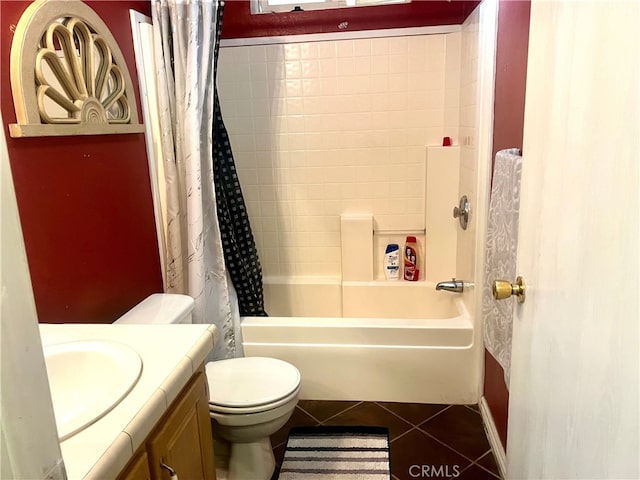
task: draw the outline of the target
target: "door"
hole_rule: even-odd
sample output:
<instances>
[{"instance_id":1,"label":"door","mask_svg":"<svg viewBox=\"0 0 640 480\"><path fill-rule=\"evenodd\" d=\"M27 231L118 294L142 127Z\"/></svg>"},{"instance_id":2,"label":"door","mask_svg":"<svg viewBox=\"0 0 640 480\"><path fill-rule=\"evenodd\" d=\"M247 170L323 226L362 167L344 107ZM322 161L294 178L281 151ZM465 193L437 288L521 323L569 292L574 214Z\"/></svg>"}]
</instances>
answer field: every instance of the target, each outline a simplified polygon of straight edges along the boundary
<instances>
[{"instance_id":1,"label":"door","mask_svg":"<svg viewBox=\"0 0 640 480\"><path fill-rule=\"evenodd\" d=\"M639 269L638 215L640 147L639 96L639 1L615 1L610 2L538 1L532 2L523 148L523 162L517 271L527 282L527 300L521 305L515 302L507 460L508 477L515 479L640 479L638 427Z\"/></svg>"}]
</instances>

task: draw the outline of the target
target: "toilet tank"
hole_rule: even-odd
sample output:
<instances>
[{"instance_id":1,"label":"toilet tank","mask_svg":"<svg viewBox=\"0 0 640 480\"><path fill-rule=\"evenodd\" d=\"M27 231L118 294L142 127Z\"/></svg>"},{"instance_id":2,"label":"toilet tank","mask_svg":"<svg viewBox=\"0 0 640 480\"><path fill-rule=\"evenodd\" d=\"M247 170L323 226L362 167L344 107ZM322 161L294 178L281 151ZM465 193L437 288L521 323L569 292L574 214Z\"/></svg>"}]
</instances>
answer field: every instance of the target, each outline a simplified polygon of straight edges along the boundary
<instances>
[{"instance_id":1,"label":"toilet tank","mask_svg":"<svg viewBox=\"0 0 640 480\"><path fill-rule=\"evenodd\" d=\"M194 307L194 299L190 296L178 294L152 294L115 321L114 324L188 324L192 323L191 313Z\"/></svg>"}]
</instances>

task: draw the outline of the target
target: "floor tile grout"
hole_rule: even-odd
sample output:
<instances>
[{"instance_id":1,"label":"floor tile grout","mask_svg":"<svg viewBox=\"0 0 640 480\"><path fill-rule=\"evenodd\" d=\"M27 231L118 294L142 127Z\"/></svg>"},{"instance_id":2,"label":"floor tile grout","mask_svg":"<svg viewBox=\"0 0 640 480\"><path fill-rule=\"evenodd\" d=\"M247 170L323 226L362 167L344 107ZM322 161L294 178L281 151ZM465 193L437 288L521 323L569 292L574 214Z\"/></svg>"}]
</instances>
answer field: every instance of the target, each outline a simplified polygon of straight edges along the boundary
<instances>
[{"instance_id":1,"label":"floor tile grout","mask_svg":"<svg viewBox=\"0 0 640 480\"><path fill-rule=\"evenodd\" d=\"M298 408L303 412L309 416L315 421L319 424L322 423L317 418L310 413L305 410L304 408L299 405L296 405L296 408Z\"/></svg>"},{"instance_id":2,"label":"floor tile grout","mask_svg":"<svg viewBox=\"0 0 640 480\"><path fill-rule=\"evenodd\" d=\"M426 431L421 429L420 427L416 427L418 430L428 436L442 445L448 448L457 454L461 456L472 463L475 463L475 461L467 456L463 454L443 441L439 439L435 436Z\"/></svg>"},{"instance_id":3,"label":"floor tile grout","mask_svg":"<svg viewBox=\"0 0 640 480\"><path fill-rule=\"evenodd\" d=\"M375 404L404 421L408 423L413 427L417 426L405 418L389 409L377 402L372 402Z\"/></svg>"},{"instance_id":4,"label":"floor tile grout","mask_svg":"<svg viewBox=\"0 0 640 480\"><path fill-rule=\"evenodd\" d=\"M496 473L480 465L475 462L473 462L467 466L459 472L460 474L464 472L474 466L475 466L485 471L490 474L498 480L502 480Z\"/></svg>"},{"instance_id":5,"label":"floor tile grout","mask_svg":"<svg viewBox=\"0 0 640 480\"><path fill-rule=\"evenodd\" d=\"M493 455L493 452L491 448L489 448L485 453L480 456L475 460L473 461L477 462L489 454Z\"/></svg>"},{"instance_id":6,"label":"floor tile grout","mask_svg":"<svg viewBox=\"0 0 640 480\"><path fill-rule=\"evenodd\" d=\"M389 442L390 444L403 437L409 433L417 429L417 427L413 426L411 428L399 435L389 440Z\"/></svg>"},{"instance_id":7,"label":"floor tile grout","mask_svg":"<svg viewBox=\"0 0 640 480\"><path fill-rule=\"evenodd\" d=\"M377 402L371 402L376 404L390 413L391 413L397 417L408 423L413 427L416 427L430 420L451 407L451 405L446 406L440 411L432 415L418 424L412 422L398 413L395 412L389 409Z\"/></svg>"},{"instance_id":8,"label":"floor tile grout","mask_svg":"<svg viewBox=\"0 0 640 480\"><path fill-rule=\"evenodd\" d=\"M496 478L496 480L501 480L500 477L496 477L496 474L479 465L474 462L474 463L469 464L468 466L458 472L461 474L475 466L481 469L490 474L491 474L491 476Z\"/></svg>"},{"instance_id":9,"label":"floor tile grout","mask_svg":"<svg viewBox=\"0 0 640 480\"><path fill-rule=\"evenodd\" d=\"M480 464L478 462L482 459L489 455L491 455L495 462L495 456L494 456L492 448L489 448L489 450L475 460L474 463L475 464L479 467L491 473L495 476L500 479L500 475L495 472L494 472ZM486 431L485 434L486 436Z\"/></svg>"},{"instance_id":10,"label":"floor tile grout","mask_svg":"<svg viewBox=\"0 0 640 480\"><path fill-rule=\"evenodd\" d=\"M461 405L463 406L474 412L478 414L480 414L480 412L472 407L473 406L467 405Z\"/></svg>"},{"instance_id":11,"label":"floor tile grout","mask_svg":"<svg viewBox=\"0 0 640 480\"><path fill-rule=\"evenodd\" d=\"M417 427L421 427L419 426L423 425L431 420L437 416L438 416L446 411L452 407L452 405L449 405L447 406L439 412L436 413L422 422L417 425L415 426Z\"/></svg>"},{"instance_id":12,"label":"floor tile grout","mask_svg":"<svg viewBox=\"0 0 640 480\"><path fill-rule=\"evenodd\" d=\"M485 467L475 462L473 464L491 474L498 479L501 479L501 477L494 472L493 472Z\"/></svg>"},{"instance_id":13,"label":"floor tile grout","mask_svg":"<svg viewBox=\"0 0 640 480\"><path fill-rule=\"evenodd\" d=\"M360 401L354 405L350 406L338 413L329 417L322 421L320 421L320 425L324 425L325 423L326 422L350 410L364 403L363 401Z\"/></svg>"}]
</instances>

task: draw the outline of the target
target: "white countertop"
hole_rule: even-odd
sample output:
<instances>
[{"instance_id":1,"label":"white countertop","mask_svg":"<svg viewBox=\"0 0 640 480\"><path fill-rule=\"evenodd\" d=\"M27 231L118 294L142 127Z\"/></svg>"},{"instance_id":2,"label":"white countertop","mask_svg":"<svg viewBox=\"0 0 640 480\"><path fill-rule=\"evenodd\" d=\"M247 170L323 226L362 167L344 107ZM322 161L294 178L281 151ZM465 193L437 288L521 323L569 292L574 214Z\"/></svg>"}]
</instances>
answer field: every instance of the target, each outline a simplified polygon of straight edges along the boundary
<instances>
[{"instance_id":1,"label":"white countertop","mask_svg":"<svg viewBox=\"0 0 640 480\"><path fill-rule=\"evenodd\" d=\"M193 374L203 362L217 339L216 326L199 324L194 325L64 324L40 324L40 330L43 346L72 341L87 340L110 340L123 343L134 349L142 359L142 374L133 389L116 407L95 423L61 443L62 454L69 480L89 478L102 480L116 477L148 435Z\"/></svg>"}]
</instances>

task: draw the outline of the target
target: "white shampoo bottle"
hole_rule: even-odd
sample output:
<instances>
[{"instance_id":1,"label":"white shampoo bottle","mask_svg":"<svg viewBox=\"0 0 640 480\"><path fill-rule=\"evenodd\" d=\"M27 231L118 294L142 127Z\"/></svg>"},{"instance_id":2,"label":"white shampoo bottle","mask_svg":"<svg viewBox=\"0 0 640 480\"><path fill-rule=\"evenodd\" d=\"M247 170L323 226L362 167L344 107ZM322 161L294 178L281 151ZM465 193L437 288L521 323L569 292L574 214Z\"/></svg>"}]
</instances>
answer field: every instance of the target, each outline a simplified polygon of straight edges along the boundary
<instances>
[{"instance_id":1,"label":"white shampoo bottle","mask_svg":"<svg viewBox=\"0 0 640 480\"><path fill-rule=\"evenodd\" d=\"M398 280L400 272L400 252L398 244L388 244L385 251L384 260L384 268L385 278L388 280Z\"/></svg>"}]
</instances>

